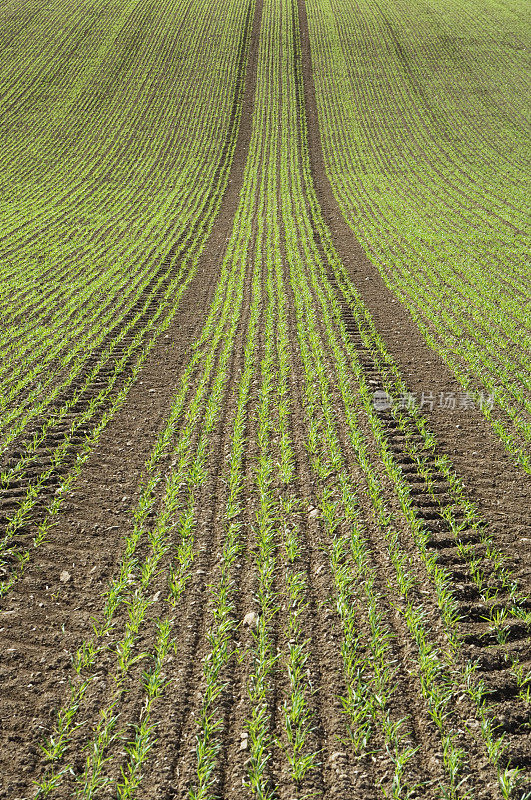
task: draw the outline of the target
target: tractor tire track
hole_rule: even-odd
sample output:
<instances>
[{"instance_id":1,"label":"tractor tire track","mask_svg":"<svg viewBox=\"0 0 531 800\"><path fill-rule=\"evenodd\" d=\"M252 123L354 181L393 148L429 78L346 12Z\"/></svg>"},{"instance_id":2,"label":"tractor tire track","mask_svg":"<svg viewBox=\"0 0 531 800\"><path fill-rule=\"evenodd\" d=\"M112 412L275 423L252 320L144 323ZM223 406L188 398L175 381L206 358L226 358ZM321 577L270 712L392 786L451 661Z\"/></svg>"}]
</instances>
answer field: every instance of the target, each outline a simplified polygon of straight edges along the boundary
<instances>
[{"instance_id":1,"label":"tractor tire track","mask_svg":"<svg viewBox=\"0 0 531 800\"><path fill-rule=\"evenodd\" d=\"M149 331L149 322L163 303L166 309L162 319L173 309L172 297L164 298L165 293L177 279L184 263L201 253L198 271L186 288L182 303L192 301L200 312L197 316L194 330L199 330L207 310L223 246L234 214L245 161L241 151L246 151L250 134L250 122L241 116L245 89L247 60L252 24L252 6L251 2L247 11L239 49L238 64L238 79L234 92L227 137L211 188L195 224L183 232L171 246L140 297L126 314L119 330L110 332L90 355L77 377L49 406L45 415L38 419L3 454L0 466L4 471L15 470L12 477L4 479L0 487L0 532L9 528L9 521L20 507L31 487L37 487L31 523L20 525L6 543L9 549L0 565L0 578L8 579L17 566L17 556L22 548L30 546L37 526L43 519L47 505L52 500L64 476L72 469L85 441L101 420L105 412L133 374L134 364L145 349L159 339L157 329ZM97 404L95 412L86 422L76 428L74 435L68 433L78 418L90 408L91 401L113 380L120 360L126 355L110 394ZM32 446L32 440L44 424L47 431L37 447ZM55 460L56 450L66 439L69 443L58 464ZM211 231L203 246L197 244L197 237L211 224ZM20 472L16 472L21 458L27 458L27 464ZM177 323L173 323L166 337L173 339ZM135 339L140 333L141 337L135 346ZM104 355L111 348L111 355Z\"/></svg>"},{"instance_id":2,"label":"tractor tire track","mask_svg":"<svg viewBox=\"0 0 531 800\"><path fill-rule=\"evenodd\" d=\"M310 161L314 183L322 214L331 234L336 250L362 301L369 311L389 353L398 365L410 392L420 398L423 392L439 397L440 393L460 395L462 388L439 355L429 348L409 314L386 286L378 270L369 260L343 216L327 175L321 143L317 105L313 78L309 34L304 1L299 0L299 15L301 27L302 63ZM489 424L478 411L456 408L452 410L440 408L435 401L432 409L427 402L424 409L431 429L437 437L440 452L450 457L471 498L477 502L481 513L499 544L520 566L520 579L525 583L524 590L531 588L531 572L527 555L527 540L531 531L531 478L516 467Z\"/></svg>"}]
</instances>

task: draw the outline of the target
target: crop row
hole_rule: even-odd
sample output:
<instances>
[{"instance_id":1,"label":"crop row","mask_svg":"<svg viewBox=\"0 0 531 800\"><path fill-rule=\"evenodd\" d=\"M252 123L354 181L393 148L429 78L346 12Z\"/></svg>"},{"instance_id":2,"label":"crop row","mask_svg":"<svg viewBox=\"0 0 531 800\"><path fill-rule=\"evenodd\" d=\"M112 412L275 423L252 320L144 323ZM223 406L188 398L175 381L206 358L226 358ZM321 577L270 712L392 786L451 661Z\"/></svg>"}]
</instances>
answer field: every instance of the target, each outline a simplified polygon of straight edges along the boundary
<instances>
[{"instance_id":1,"label":"crop row","mask_svg":"<svg viewBox=\"0 0 531 800\"><path fill-rule=\"evenodd\" d=\"M60 143L65 152L58 153L52 130L36 130L35 150L41 160L52 146L57 160L43 177L42 201L38 196L36 176L34 215L1 238L6 267L3 288L10 296L8 320L3 328L2 372L0 377L3 531L0 557L6 576L1 592L6 592L31 552L26 529L38 504L43 512L33 543L42 541L61 503L61 494L74 480L101 432L123 399L156 341L174 319L182 297L197 270L199 259L223 197L237 136L252 14L248 2L237 3L229 20L207 3L197 1L162 10L149 9L156 21L145 42L136 16L124 13L121 29L122 49L115 43L118 33L111 24L102 45L101 67L110 72L106 80L122 79L103 104L92 81L103 79L98 64L66 105L63 94L73 90L62 69L60 50L54 80L50 79L50 56L44 47L42 82L31 91L44 90L46 76L53 87L56 109L63 109L64 120L85 120ZM24 30L25 47L35 54L39 47L39 27ZM6 162L15 175L24 171L16 150ZM181 98L201 63L203 79L194 78L196 91ZM168 84L159 91L161 59L166 65ZM141 39L142 48L131 48L128 28ZM125 68L121 49L137 55ZM85 225L78 227L78 213L85 214ZM101 142L111 143L102 155ZM76 154L75 166L67 160ZM114 61L105 56L112 49Z\"/></svg>"},{"instance_id":2,"label":"crop row","mask_svg":"<svg viewBox=\"0 0 531 800\"><path fill-rule=\"evenodd\" d=\"M128 91L115 91L103 108L89 83L85 91L92 104L83 116L78 109L65 110L65 117L82 117L84 124L61 145L76 162L73 169L65 164L64 152L56 153L57 143L49 131L35 132L37 157L44 160L44 151L55 148L55 172L48 169L42 176L42 220L38 214L37 177L32 172L32 218L3 239L3 255L14 273L3 280L3 288L11 295L10 310L15 324L4 326L3 335L7 348L2 351L2 369L7 379L2 385L3 423L10 435L15 422L29 404L24 398L28 388L38 389L38 398L54 399L48 387L58 388L56 376L71 379L67 369L73 367L79 372L85 359L98 344L97 334L120 329L120 320L160 269L160 264L174 243L189 232L200 215L208 209L208 194L222 156L232 109L226 83L227 77L236 85L239 37L233 34L241 29L243 3L220 41L216 56L225 60L219 79L212 85L213 71L207 58L205 73L211 77L197 85L192 108L182 102L177 77L169 71L167 94L154 90L159 60L168 54L156 48L158 37L166 37L167 19L163 17L126 75ZM202 41L219 24L200 2L194 10L198 31L190 31L184 41L177 40L177 52L186 47L187 57L182 81L187 86L193 66L206 57ZM22 168L16 151L10 160L5 156L6 168L16 176ZM140 94L136 79L139 69L146 69L147 78ZM60 57L56 67L62 82L66 77ZM38 37L32 47L29 43L20 52L31 52L40 45ZM122 74L118 49L113 71ZM57 108L62 108L61 84L57 89ZM85 224L80 228L75 210L85 216ZM174 177L166 163L169 158L180 179ZM133 139L132 130L141 118L142 126ZM119 126L113 137L106 126L111 125ZM113 144L102 154L101 141ZM213 121L206 125L198 124L205 118ZM136 30L134 17L129 24Z\"/></svg>"},{"instance_id":3,"label":"crop row","mask_svg":"<svg viewBox=\"0 0 531 800\"><path fill-rule=\"evenodd\" d=\"M531 342L528 316L529 288L526 250L524 101L521 88L524 28L516 11L491 2L481 7L482 25L478 31L477 3L455 4L450 0L434 9L422 0L406 6L345 0L330 0L327 4L307 2L313 66L325 163L332 187L346 219L391 288L409 310L430 345L441 353L465 389L493 399L483 409L514 458L529 472L531 389L528 354Z\"/></svg>"}]
</instances>

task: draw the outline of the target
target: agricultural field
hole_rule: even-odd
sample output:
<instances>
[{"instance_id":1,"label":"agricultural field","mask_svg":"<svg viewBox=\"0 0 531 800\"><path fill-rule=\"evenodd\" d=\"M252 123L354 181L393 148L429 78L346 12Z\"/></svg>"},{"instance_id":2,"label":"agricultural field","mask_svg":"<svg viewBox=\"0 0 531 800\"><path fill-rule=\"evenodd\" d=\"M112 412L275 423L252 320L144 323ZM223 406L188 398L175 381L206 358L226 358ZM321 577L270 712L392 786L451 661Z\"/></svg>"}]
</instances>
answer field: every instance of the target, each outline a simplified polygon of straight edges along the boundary
<instances>
[{"instance_id":1,"label":"agricultural field","mask_svg":"<svg viewBox=\"0 0 531 800\"><path fill-rule=\"evenodd\" d=\"M523 800L531 798L531 272L528 254L529 28L522 0L274 0L64 1L18 0L1 6L0 107L2 226L0 230L0 799L247 800Z\"/></svg>"}]
</instances>

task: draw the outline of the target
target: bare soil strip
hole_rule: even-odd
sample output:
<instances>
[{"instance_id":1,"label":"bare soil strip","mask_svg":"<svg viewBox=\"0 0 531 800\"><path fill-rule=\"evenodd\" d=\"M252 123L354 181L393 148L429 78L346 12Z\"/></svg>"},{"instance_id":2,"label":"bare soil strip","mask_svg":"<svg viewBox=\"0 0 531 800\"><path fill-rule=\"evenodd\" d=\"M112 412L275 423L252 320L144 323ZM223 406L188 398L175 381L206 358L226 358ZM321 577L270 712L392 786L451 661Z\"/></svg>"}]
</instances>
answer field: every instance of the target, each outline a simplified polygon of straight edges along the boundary
<instances>
[{"instance_id":1,"label":"bare soil strip","mask_svg":"<svg viewBox=\"0 0 531 800\"><path fill-rule=\"evenodd\" d=\"M517 564L521 561L520 577L531 580L531 566L528 559L528 537L531 530L531 479L513 464L490 427L480 414L469 409L438 409L439 393L460 395L462 389L441 358L425 343L412 319L386 286L377 269L369 260L341 213L326 173L320 138L314 85L311 70L311 57L304 3L300 2L304 81L312 171L322 211L333 237L335 246L351 276L357 291L370 312L389 352L398 364L410 391L420 400L422 393L434 395L433 409L426 403L425 412L432 430L436 434L441 452L448 453L471 495L478 503L483 515L502 546L513 556Z\"/></svg>"},{"instance_id":2,"label":"bare soil strip","mask_svg":"<svg viewBox=\"0 0 531 800\"><path fill-rule=\"evenodd\" d=\"M217 280L226 243L231 230L241 188L251 134L253 101L256 83L256 58L261 16L261 2L256 3L254 18L250 1L246 27L242 34L240 81L236 88L227 151L238 127L233 159L228 174L216 176L227 183L219 212L200 259L199 268L182 301L178 317L152 351L129 395L90 457L79 480L65 500L58 525L39 549L39 558L29 563L23 576L4 600L0 615L0 646L3 656L0 672L2 691L0 702L0 797L12 800L32 796L31 783L38 773L39 746L53 724L56 712L68 695L72 655L91 629L91 617L98 609L98 600L118 562L123 534L137 499L140 473L163 421L167 418L175 386L189 358L190 347L204 323ZM175 253L182 243L174 243ZM54 492L53 480L48 491Z\"/></svg>"}]
</instances>

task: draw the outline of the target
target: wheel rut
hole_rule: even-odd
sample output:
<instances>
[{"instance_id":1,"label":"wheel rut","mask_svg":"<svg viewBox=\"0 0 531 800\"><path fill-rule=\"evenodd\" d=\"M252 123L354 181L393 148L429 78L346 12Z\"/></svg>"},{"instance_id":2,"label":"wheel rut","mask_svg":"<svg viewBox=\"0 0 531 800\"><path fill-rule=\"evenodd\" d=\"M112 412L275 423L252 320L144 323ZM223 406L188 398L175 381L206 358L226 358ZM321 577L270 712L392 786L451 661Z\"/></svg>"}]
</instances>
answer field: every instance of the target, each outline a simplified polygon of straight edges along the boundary
<instances>
[{"instance_id":1,"label":"wheel rut","mask_svg":"<svg viewBox=\"0 0 531 800\"><path fill-rule=\"evenodd\" d=\"M73 382L53 399L42 416L32 421L30 425L3 453L0 460L0 593L8 590L24 556L28 554L38 526L44 519L64 479L75 466L83 450L87 437L91 437L121 391L125 391L136 376L135 365L142 362L146 348L149 360L166 356L168 341L185 350L194 337L182 339L184 318L188 317L193 333L201 329L220 267L222 252L236 209L250 135L250 121L242 111L245 107L247 61L253 17L251 2L247 9L238 56L238 78L234 92L226 140L213 178L213 182L194 224L184 230L166 252L140 296L127 312L117 328L107 334L90 355ZM175 301L180 297L182 283L185 287L178 319L165 330L164 320L175 316ZM21 505L29 499L32 505L31 523L24 516L19 520ZM199 256L196 276L189 280L187 265ZM156 354L149 353L164 330L165 334L163 349L158 346ZM212 230L202 247L200 237L210 224ZM158 319L159 329L152 325L153 318ZM192 306L195 314L188 314Z\"/></svg>"},{"instance_id":2,"label":"wheel rut","mask_svg":"<svg viewBox=\"0 0 531 800\"><path fill-rule=\"evenodd\" d=\"M304 0L298 0L301 30L302 64L310 162L314 184L321 211L332 238L336 250L361 300L369 312L388 352L399 367L408 389L420 406L424 392L425 404L421 409L438 441L439 452L447 454L465 485L469 495L477 504L499 544L513 559L529 590L530 576L527 541L531 531L531 478L514 464L489 423L478 410L460 406L461 402L466 405L462 387L440 356L428 346L410 315L388 288L376 266L372 264L344 218L328 178L321 142L317 101L313 77L308 25ZM456 408L441 407L441 398L457 397Z\"/></svg>"}]
</instances>

